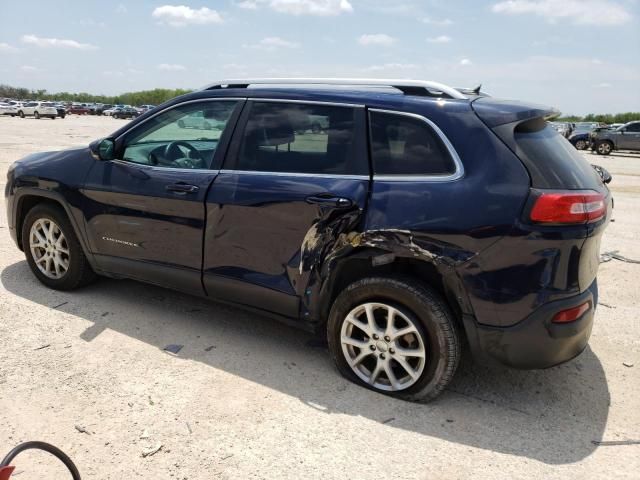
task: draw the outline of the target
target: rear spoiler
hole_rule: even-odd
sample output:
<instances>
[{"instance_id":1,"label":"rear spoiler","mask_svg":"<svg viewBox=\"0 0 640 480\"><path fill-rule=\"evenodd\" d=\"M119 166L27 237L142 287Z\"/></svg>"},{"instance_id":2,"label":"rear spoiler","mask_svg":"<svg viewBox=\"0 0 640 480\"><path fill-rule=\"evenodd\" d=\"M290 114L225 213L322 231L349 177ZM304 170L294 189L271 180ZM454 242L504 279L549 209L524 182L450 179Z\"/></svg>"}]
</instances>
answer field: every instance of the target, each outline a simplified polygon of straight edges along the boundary
<instances>
[{"instance_id":1,"label":"rear spoiler","mask_svg":"<svg viewBox=\"0 0 640 480\"><path fill-rule=\"evenodd\" d=\"M513 124L538 118L549 120L559 116L561 112L552 107L509 100L498 100L494 98L480 97L472 102L472 107L478 116L488 127L493 128L506 124Z\"/></svg>"}]
</instances>

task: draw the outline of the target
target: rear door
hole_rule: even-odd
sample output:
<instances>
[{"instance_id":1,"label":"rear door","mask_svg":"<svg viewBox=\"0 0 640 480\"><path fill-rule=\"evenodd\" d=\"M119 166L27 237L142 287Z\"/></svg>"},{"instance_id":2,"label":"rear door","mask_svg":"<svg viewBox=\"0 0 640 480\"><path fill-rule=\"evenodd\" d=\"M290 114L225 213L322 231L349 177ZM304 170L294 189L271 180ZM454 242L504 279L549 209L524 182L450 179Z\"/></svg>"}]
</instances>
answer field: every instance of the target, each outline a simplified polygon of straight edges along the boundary
<instances>
[{"instance_id":1,"label":"rear door","mask_svg":"<svg viewBox=\"0 0 640 480\"><path fill-rule=\"evenodd\" d=\"M90 171L83 190L85 198L86 227L91 249L100 268L106 271L198 294L203 294L201 279L202 251L205 216L205 197L215 176L244 101L231 99L204 99L175 105L147 119L116 139L117 159L112 161L97 161ZM180 128L179 121L195 112L218 121L221 128Z\"/></svg>"},{"instance_id":2,"label":"rear door","mask_svg":"<svg viewBox=\"0 0 640 480\"><path fill-rule=\"evenodd\" d=\"M364 107L307 102L252 100L246 106L223 169L214 182L207 198L207 226L204 255L203 282L209 295L295 318L306 311L306 300L315 282L322 257L332 246L340 234L355 228L360 221L368 195L369 177L366 144Z\"/></svg>"}]
</instances>

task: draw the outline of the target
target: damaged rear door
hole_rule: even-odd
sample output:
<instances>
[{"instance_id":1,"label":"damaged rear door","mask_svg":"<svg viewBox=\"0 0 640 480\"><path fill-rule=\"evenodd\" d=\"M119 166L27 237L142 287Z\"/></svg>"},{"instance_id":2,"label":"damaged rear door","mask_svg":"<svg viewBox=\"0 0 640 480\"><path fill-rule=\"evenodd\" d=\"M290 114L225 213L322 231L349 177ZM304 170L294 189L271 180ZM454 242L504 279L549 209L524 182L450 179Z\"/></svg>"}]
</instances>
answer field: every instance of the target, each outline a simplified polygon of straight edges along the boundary
<instances>
[{"instance_id":1,"label":"damaged rear door","mask_svg":"<svg viewBox=\"0 0 640 480\"><path fill-rule=\"evenodd\" d=\"M311 276L326 252L330 250L339 235L355 229L361 221L367 199L370 181L366 144L365 110L363 106L279 100L251 100L245 108L225 163L210 190L207 199L207 227L205 235L203 282L209 296L247 305L293 318L304 316L300 300L305 294Z\"/></svg>"}]
</instances>

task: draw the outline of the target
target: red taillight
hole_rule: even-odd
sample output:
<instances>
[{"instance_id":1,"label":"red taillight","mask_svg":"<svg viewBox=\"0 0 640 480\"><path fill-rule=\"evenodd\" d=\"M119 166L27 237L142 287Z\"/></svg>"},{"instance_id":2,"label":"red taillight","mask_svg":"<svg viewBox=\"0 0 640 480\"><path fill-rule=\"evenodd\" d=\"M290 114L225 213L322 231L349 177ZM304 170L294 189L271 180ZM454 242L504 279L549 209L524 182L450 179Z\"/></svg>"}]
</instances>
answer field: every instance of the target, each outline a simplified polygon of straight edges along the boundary
<instances>
[{"instance_id":1,"label":"red taillight","mask_svg":"<svg viewBox=\"0 0 640 480\"><path fill-rule=\"evenodd\" d=\"M591 191L573 191L559 192L556 191L552 192L541 192L537 198L531 210L530 217L531 221L538 223L569 224L579 224L597 221L606 215L606 197L602 194Z\"/></svg>"},{"instance_id":2,"label":"red taillight","mask_svg":"<svg viewBox=\"0 0 640 480\"><path fill-rule=\"evenodd\" d=\"M555 323L568 323L576 320L582 316L586 312L591 308L591 303L592 302L588 301L576 307L561 311L555 314L552 320Z\"/></svg>"}]
</instances>

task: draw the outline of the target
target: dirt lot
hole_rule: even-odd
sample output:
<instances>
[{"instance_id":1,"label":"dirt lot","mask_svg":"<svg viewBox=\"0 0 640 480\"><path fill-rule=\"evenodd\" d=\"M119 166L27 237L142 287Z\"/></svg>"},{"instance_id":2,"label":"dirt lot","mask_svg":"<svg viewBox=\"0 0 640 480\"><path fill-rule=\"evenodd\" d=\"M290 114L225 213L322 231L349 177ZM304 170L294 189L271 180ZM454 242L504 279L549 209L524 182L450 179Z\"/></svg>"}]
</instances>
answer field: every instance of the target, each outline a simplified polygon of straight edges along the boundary
<instances>
[{"instance_id":1,"label":"dirt lot","mask_svg":"<svg viewBox=\"0 0 640 480\"><path fill-rule=\"evenodd\" d=\"M638 478L640 459L640 299L638 292L639 265L613 260L600 266L601 297L590 347L576 360L550 370L529 372L479 367L464 361L452 386L438 401L427 405L406 403L366 391L339 377L325 350L313 346L309 335L253 314L154 287L127 281L102 280L83 290L69 294L43 288L29 271L23 256L10 239L6 224L4 200L0 204L0 456L22 440L41 439L58 445L72 456L86 479L317 478L412 478ZM62 121L0 118L0 189L4 192L5 172L11 162L31 152L83 145L118 128L123 122L109 118L70 116ZM603 251L619 250L622 255L640 260L640 157L604 157L586 156L612 171L616 218L603 238ZM36 453L20 457L20 479L67 478L52 459ZM185 345L176 357L162 351L167 344ZM162 444L161 451L143 459L143 450ZM596 446L598 441L629 443Z\"/></svg>"}]
</instances>

